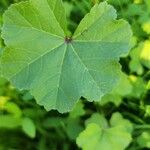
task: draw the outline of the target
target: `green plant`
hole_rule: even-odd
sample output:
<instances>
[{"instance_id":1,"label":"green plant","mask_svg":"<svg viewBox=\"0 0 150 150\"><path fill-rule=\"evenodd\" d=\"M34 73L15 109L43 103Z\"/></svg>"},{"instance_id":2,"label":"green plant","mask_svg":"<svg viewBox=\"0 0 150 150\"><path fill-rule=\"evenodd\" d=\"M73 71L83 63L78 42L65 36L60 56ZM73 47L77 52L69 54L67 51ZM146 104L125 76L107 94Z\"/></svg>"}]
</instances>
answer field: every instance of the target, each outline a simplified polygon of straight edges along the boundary
<instances>
[{"instance_id":1,"label":"green plant","mask_svg":"<svg viewBox=\"0 0 150 150\"><path fill-rule=\"evenodd\" d=\"M65 45L75 44L74 34L79 27L85 31L82 35L80 40L90 39L93 42L86 42L84 45L83 60L88 56L91 58L95 56L107 61L111 56L118 68L112 70L111 63L107 66L108 69L103 68L105 74L109 75L114 78L107 76L104 80L108 82L104 93L98 93L99 98L90 99L81 93L71 92L70 95L74 94L82 98L73 100L70 97L68 101L72 103L69 108L62 110L63 105L58 108L52 108L64 112L71 110L70 112L62 114L54 110L47 111L36 103L33 95L32 90L39 89L36 93L38 102L41 92L48 90L52 86L45 86L50 83L46 81L43 87L47 87L47 89L38 88L38 80L40 84L48 76L49 72L53 73L54 69L50 68L51 64L46 65L47 70L42 72L40 67L38 62L32 66L35 74L30 73L32 89L28 88L22 88L30 86L30 82L25 83L27 79L24 71L10 80L13 85L9 83L6 79L0 78L0 150L10 150L8 149L18 150L22 149L29 150L76 150L81 149L85 150L92 149L97 150L101 149L108 150L145 150L149 149L150 129L150 104L149 100L150 94L150 75L149 66L150 62L149 45L149 20L150 22L149 0L107 0L107 3L102 0L63 0L63 2L56 5L54 12L59 16L56 11L66 10L66 16L61 14L68 19L59 18L61 22L54 19L58 25L64 26L66 19L67 25L65 34L60 41ZM22 66L27 65L22 62L22 58L29 56L20 49L23 47L29 47L34 49L35 55L41 53L41 47L45 46L49 47L48 42L34 42L34 45L30 44L36 39L31 40L31 37L36 37L30 31L34 31L29 27L29 32L19 29L24 28L23 16L30 22L34 23L34 26L39 26L38 21L36 23L37 13L37 7L33 10L24 5L31 5L29 1L18 3L22 0L0 0L0 26L3 27L3 37L5 42L0 37L0 48L2 64L1 63L2 73L12 78L12 70L20 68L22 71ZM96 47L98 52L99 41L97 45L92 40L100 37L113 29L112 23L116 23L116 35L106 37L114 41L117 39L128 43L124 52L115 45L115 49L110 52L106 47L108 44L104 44L105 51L101 51L104 57L101 57L101 53L95 53ZM128 24L125 28L125 33L122 37L123 32L118 31L118 25L122 22L122 18L129 22L133 33L133 35L130 41L130 28ZM71 62L65 72L71 69L76 71L71 72L71 77L75 77L77 71L81 65L75 68L69 67L75 64L74 57L64 57ZM88 62L88 67L96 67L97 70L105 65L105 61L97 64L95 60ZM78 84L80 91L83 87L81 77L79 77L74 87ZM93 88L88 86L89 91L85 93L89 95L94 95ZM59 31L57 27L52 30L52 28L46 28L55 34ZM41 25L46 27L45 14L39 20L44 20ZM44 38L40 38L43 29L39 28L39 37L36 41L40 39L45 40ZM46 54L43 60L51 61L47 58L53 57ZM53 104L50 101L46 102L42 101L45 106ZM96 81L100 79L103 75L98 73ZM38 78L34 82L31 77L35 77L37 73ZM53 42L50 40L50 44L57 44L56 38ZM41 10L39 15L50 11ZM20 17L16 16L17 10L21 13ZM105 12L100 20L101 10ZM104 8L110 8L108 12L104 11ZM28 36L31 41L24 41ZM110 19L113 15L118 17L114 19ZM120 54L130 53L124 57ZM54 2L50 4L51 6L57 1L47 0ZM76 82L74 80L68 80L72 83ZM85 49L92 53L87 54ZM15 67L16 60L19 66ZM64 84L65 87L69 87L69 84ZM104 27L99 28L104 22ZM10 45L5 45L7 40ZM30 63L30 58L25 59ZM11 56L7 56L10 50ZM90 26L93 21L95 28L92 23L92 28ZM67 76L67 82L69 77L69 72ZM84 70L81 70L77 73L81 73ZM9 7L11 3L16 3ZM40 3L40 7L45 6ZM79 43L78 48L82 48ZM15 48L19 46L19 51ZM64 49L59 48L59 52ZM62 104L68 104L64 102L62 100ZM13 21L9 20L13 17ZM96 34L94 38L94 30ZM32 49L29 53L33 53ZM118 57L114 57L116 53ZM33 11L36 12L33 16ZM8 65L3 62L8 62ZM17 34L20 36L13 36ZM106 25L107 20L109 23ZM91 49L89 50L89 44ZM42 79L40 78L42 73Z\"/></svg>"}]
</instances>

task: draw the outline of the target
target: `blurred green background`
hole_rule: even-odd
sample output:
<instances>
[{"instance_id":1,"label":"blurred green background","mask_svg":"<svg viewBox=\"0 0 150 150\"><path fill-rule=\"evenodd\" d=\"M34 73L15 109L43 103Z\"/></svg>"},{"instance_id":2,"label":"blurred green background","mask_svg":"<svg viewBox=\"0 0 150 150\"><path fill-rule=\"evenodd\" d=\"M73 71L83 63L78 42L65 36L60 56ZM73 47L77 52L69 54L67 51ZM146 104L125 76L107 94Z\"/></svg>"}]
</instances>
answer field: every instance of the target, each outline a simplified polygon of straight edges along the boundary
<instances>
[{"instance_id":1,"label":"blurred green background","mask_svg":"<svg viewBox=\"0 0 150 150\"><path fill-rule=\"evenodd\" d=\"M100 102L96 103L87 102L85 99L81 99L70 113L61 114L56 111L47 112L44 108L37 105L34 99L28 91L19 91L6 80L0 77L0 150L77 150L82 148L84 150L92 150L93 147L98 150L143 150L150 149L150 0L107 0L107 2L114 6L117 10L118 18L123 18L129 22L133 31L132 45L132 49L127 57L120 60L123 72L121 75L120 80L116 88L110 93L104 96ZM64 0L64 5L66 9L66 12L69 23L69 29L73 32L82 18L88 13L93 5L103 0ZM19 0L0 0L0 27L2 27L2 15L7 8L12 4L21 1ZM2 53L5 46L2 39L0 37L0 52Z\"/></svg>"}]
</instances>

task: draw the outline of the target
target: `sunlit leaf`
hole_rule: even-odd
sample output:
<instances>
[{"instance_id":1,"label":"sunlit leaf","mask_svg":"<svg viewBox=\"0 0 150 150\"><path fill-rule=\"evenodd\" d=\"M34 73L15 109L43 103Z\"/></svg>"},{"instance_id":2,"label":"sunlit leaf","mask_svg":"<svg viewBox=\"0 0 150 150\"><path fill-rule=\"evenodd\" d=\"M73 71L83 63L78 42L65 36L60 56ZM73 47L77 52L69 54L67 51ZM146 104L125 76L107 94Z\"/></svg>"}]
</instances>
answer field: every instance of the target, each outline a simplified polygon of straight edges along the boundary
<instances>
[{"instance_id":1,"label":"sunlit leaf","mask_svg":"<svg viewBox=\"0 0 150 150\"><path fill-rule=\"evenodd\" d=\"M19 127L21 124L21 120L22 122L21 118L15 117L12 115L0 115L0 128L8 128L9 129L10 128L11 129Z\"/></svg>"},{"instance_id":2,"label":"sunlit leaf","mask_svg":"<svg viewBox=\"0 0 150 150\"><path fill-rule=\"evenodd\" d=\"M150 80L149 80L147 85L147 89L150 89Z\"/></svg>"},{"instance_id":3,"label":"sunlit leaf","mask_svg":"<svg viewBox=\"0 0 150 150\"><path fill-rule=\"evenodd\" d=\"M132 51L130 53L131 60L129 64L129 65L131 72L135 72L140 75L142 74L144 70L142 65L140 61L140 55L143 47L143 43L140 43L136 48L132 49Z\"/></svg>"},{"instance_id":4,"label":"sunlit leaf","mask_svg":"<svg viewBox=\"0 0 150 150\"><path fill-rule=\"evenodd\" d=\"M137 142L141 148L150 148L150 133L148 132L144 132L138 137Z\"/></svg>"},{"instance_id":5,"label":"sunlit leaf","mask_svg":"<svg viewBox=\"0 0 150 150\"><path fill-rule=\"evenodd\" d=\"M129 78L132 84L133 88L132 87L132 92L130 94L131 97L140 98L141 98L141 97L144 93L146 90L146 84L142 78L141 77L133 76L135 75L130 75Z\"/></svg>"},{"instance_id":6,"label":"sunlit leaf","mask_svg":"<svg viewBox=\"0 0 150 150\"><path fill-rule=\"evenodd\" d=\"M140 57L141 61L143 64L144 65L148 68L150 69L150 41L145 41L143 46L142 53L141 51Z\"/></svg>"},{"instance_id":7,"label":"sunlit leaf","mask_svg":"<svg viewBox=\"0 0 150 150\"><path fill-rule=\"evenodd\" d=\"M132 86L128 77L126 74L122 73L120 76L120 79L117 85L112 91L111 93L105 95L99 103L102 105L106 104L106 103L110 102L114 103L117 107L118 106L121 104L122 100L122 98L128 95L132 92Z\"/></svg>"},{"instance_id":8,"label":"sunlit leaf","mask_svg":"<svg viewBox=\"0 0 150 150\"><path fill-rule=\"evenodd\" d=\"M9 113L13 114L14 117L21 117L22 113L22 112L18 105L12 102L8 102L4 105L3 109L7 111Z\"/></svg>"},{"instance_id":9,"label":"sunlit leaf","mask_svg":"<svg viewBox=\"0 0 150 150\"><path fill-rule=\"evenodd\" d=\"M70 112L69 116L72 118L76 118L81 116L85 114L85 111L83 107L85 106L83 105L82 101L79 101L75 106L71 112Z\"/></svg>"},{"instance_id":10,"label":"sunlit leaf","mask_svg":"<svg viewBox=\"0 0 150 150\"><path fill-rule=\"evenodd\" d=\"M110 121L110 127L107 128L102 126L99 124L95 123L91 123L87 125L86 129L82 132L80 134L78 138L77 137L77 142L78 146L82 148L84 150L98 150L102 149L109 150L123 150L128 146L132 139L131 136L132 128L132 124L127 120L123 119L121 115L118 113L114 113Z\"/></svg>"},{"instance_id":11,"label":"sunlit leaf","mask_svg":"<svg viewBox=\"0 0 150 150\"><path fill-rule=\"evenodd\" d=\"M22 123L22 129L29 137L34 138L36 134L36 128L34 122L29 118L23 118Z\"/></svg>"},{"instance_id":12,"label":"sunlit leaf","mask_svg":"<svg viewBox=\"0 0 150 150\"><path fill-rule=\"evenodd\" d=\"M150 34L150 21L145 23L142 25L143 30L148 34Z\"/></svg>"},{"instance_id":13,"label":"sunlit leaf","mask_svg":"<svg viewBox=\"0 0 150 150\"><path fill-rule=\"evenodd\" d=\"M87 127L89 125L87 124L95 123L99 125L100 127L104 128L108 128L108 123L105 117L104 116L97 113L96 113L92 114L92 116L88 119L87 119L85 123Z\"/></svg>"}]
</instances>

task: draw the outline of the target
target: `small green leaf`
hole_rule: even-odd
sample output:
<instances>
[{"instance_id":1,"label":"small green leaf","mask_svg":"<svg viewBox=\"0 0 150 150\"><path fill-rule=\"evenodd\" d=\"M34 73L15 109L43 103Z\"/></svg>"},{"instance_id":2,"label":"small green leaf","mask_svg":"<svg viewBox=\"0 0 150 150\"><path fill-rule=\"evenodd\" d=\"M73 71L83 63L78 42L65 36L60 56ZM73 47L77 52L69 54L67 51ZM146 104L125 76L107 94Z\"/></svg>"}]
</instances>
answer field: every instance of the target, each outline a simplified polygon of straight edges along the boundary
<instances>
[{"instance_id":1,"label":"small green leaf","mask_svg":"<svg viewBox=\"0 0 150 150\"><path fill-rule=\"evenodd\" d=\"M130 0L120 0L122 1L114 0L109 0L107 1L111 4L122 6L120 5L129 4L130 2Z\"/></svg>"},{"instance_id":2,"label":"small green leaf","mask_svg":"<svg viewBox=\"0 0 150 150\"><path fill-rule=\"evenodd\" d=\"M5 96L0 96L0 110L6 109L5 108L5 106L8 101L10 98Z\"/></svg>"},{"instance_id":3,"label":"small green leaf","mask_svg":"<svg viewBox=\"0 0 150 150\"><path fill-rule=\"evenodd\" d=\"M133 125L131 124L129 120L123 118L121 114L117 112L118 113L114 113L111 118L110 123L112 127L120 126L121 127L122 126L128 133L132 133L133 129Z\"/></svg>"},{"instance_id":4,"label":"small green leaf","mask_svg":"<svg viewBox=\"0 0 150 150\"><path fill-rule=\"evenodd\" d=\"M147 87L146 87L149 91L150 89L150 79L147 84Z\"/></svg>"},{"instance_id":5,"label":"small green leaf","mask_svg":"<svg viewBox=\"0 0 150 150\"><path fill-rule=\"evenodd\" d=\"M140 56L141 61L143 65L149 69L150 69L150 41L148 40L144 42L143 48L141 53Z\"/></svg>"},{"instance_id":6,"label":"small green leaf","mask_svg":"<svg viewBox=\"0 0 150 150\"><path fill-rule=\"evenodd\" d=\"M142 74L144 70L142 65L143 65L149 69L150 67L150 54L149 56L150 52L150 41L148 40L145 41L140 43L137 47L132 50L130 54L131 58L130 64L130 68L132 72L136 72L140 75Z\"/></svg>"},{"instance_id":7,"label":"small green leaf","mask_svg":"<svg viewBox=\"0 0 150 150\"><path fill-rule=\"evenodd\" d=\"M22 123L22 129L29 137L34 138L36 134L36 128L34 122L29 118L23 118Z\"/></svg>"},{"instance_id":8,"label":"small green leaf","mask_svg":"<svg viewBox=\"0 0 150 150\"><path fill-rule=\"evenodd\" d=\"M19 127L21 124L21 118L15 117L12 115L0 115L0 128L10 128L11 129Z\"/></svg>"},{"instance_id":9,"label":"small green leaf","mask_svg":"<svg viewBox=\"0 0 150 150\"><path fill-rule=\"evenodd\" d=\"M132 84L130 83L129 76L124 73L121 73L119 82L118 83L116 87L117 88L114 88L113 92L118 94L119 95L123 97L130 94L132 91Z\"/></svg>"},{"instance_id":10,"label":"small green leaf","mask_svg":"<svg viewBox=\"0 0 150 150\"><path fill-rule=\"evenodd\" d=\"M84 106L82 102L83 101L79 101L75 106L71 112L70 111L69 116L72 118L76 118L81 116L85 114Z\"/></svg>"},{"instance_id":11,"label":"small green leaf","mask_svg":"<svg viewBox=\"0 0 150 150\"><path fill-rule=\"evenodd\" d=\"M144 43L140 43L136 48L132 49L132 51L130 53L131 60L129 65L131 72L135 72L140 75L144 72L143 66L142 65L140 61L140 55L142 50L143 44Z\"/></svg>"},{"instance_id":12,"label":"small green leaf","mask_svg":"<svg viewBox=\"0 0 150 150\"><path fill-rule=\"evenodd\" d=\"M23 93L23 97L21 98L25 101L28 101L33 99L33 96L27 91Z\"/></svg>"},{"instance_id":13,"label":"small green leaf","mask_svg":"<svg viewBox=\"0 0 150 150\"><path fill-rule=\"evenodd\" d=\"M139 7L139 5L132 3L134 4L130 4L128 7L128 12L127 10L128 16L134 16L139 15L145 11L141 8L143 7Z\"/></svg>"},{"instance_id":14,"label":"small green leaf","mask_svg":"<svg viewBox=\"0 0 150 150\"><path fill-rule=\"evenodd\" d=\"M104 116L97 113L94 113L90 118L86 120L86 123L85 121L86 126L91 123L96 123L97 124L102 128L107 128L108 127L108 123Z\"/></svg>"},{"instance_id":15,"label":"small green leaf","mask_svg":"<svg viewBox=\"0 0 150 150\"><path fill-rule=\"evenodd\" d=\"M106 104L107 102L111 102L115 104L117 106L119 106L121 104L122 100L122 98L128 95L132 92L132 86L130 82L129 78L126 74L122 73L120 75L120 79L117 85L112 91L111 93L105 95L99 103L102 105Z\"/></svg>"},{"instance_id":16,"label":"small green leaf","mask_svg":"<svg viewBox=\"0 0 150 150\"><path fill-rule=\"evenodd\" d=\"M145 2L147 6L147 10L150 14L150 1L149 0L145 0Z\"/></svg>"},{"instance_id":17,"label":"small green leaf","mask_svg":"<svg viewBox=\"0 0 150 150\"><path fill-rule=\"evenodd\" d=\"M129 78L131 82L133 89L132 87L132 92L130 94L131 97L140 98L141 98L141 97L144 93L146 90L146 84L143 79L143 78L137 76L131 75L130 74Z\"/></svg>"},{"instance_id":18,"label":"small green leaf","mask_svg":"<svg viewBox=\"0 0 150 150\"><path fill-rule=\"evenodd\" d=\"M146 105L145 108L145 117L149 117L150 115L150 105Z\"/></svg>"},{"instance_id":19,"label":"small green leaf","mask_svg":"<svg viewBox=\"0 0 150 150\"><path fill-rule=\"evenodd\" d=\"M138 137L137 142L141 148L150 148L150 133L148 132L144 132Z\"/></svg>"},{"instance_id":20,"label":"small green leaf","mask_svg":"<svg viewBox=\"0 0 150 150\"><path fill-rule=\"evenodd\" d=\"M148 34L150 34L150 21L143 23L142 27L144 31Z\"/></svg>"},{"instance_id":21,"label":"small green leaf","mask_svg":"<svg viewBox=\"0 0 150 150\"><path fill-rule=\"evenodd\" d=\"M65 3L63 4L66 11L66 15L69 19L72 9L73 9L73 4L69 2L65 1L67 2L63 2Z\"/></svg>"},{"instance_id":22,"label":"small green leaf","mask_svg":"<svg viewBox=\"0 0 150 150\"><path fill-rule=\"evenodd\" d=\"M79 133L83 131L83 127L81 126L79 122L80 122L79 119L68 119L67 121L67 125L65 127L66 132L68 136L71 140L76 140L77 136L78 138Z\"/></svg>"},{"instance_id":23,"label":"small green leaf","mask_svg":"<svg viewBox=\"0 0 150 150\"><path fill-rule=\"evenodd\" d=\"M98 103L101 105L104 105L108 103L108 102L112 102L115 106L119 106L120 105L122 101L122 97L119 95L115 93L110 92L112 93L108 94L106 94L103 98L102 96L102 100Z\"/></svg>"},{"instance_id":24,"label":"small green leaf","mask_svg":"<svg viewBox=\"0 0 150 150\"><path fill-rule=\"evenodd\" d=\"M12 114L13 114L14 117L21 117L22 113L22 112L18 105L12 102L7 102L4 106L4 108L2 109L4 109L8 112Z\"/></svg>"},{"instance_id":25,"label":"small green leaf","mask_svg":"<svg viewBox=\"0 0 150 150\"><path fill-rule=\"evenodd\" d=\"M77 139L77 143L79 147L80 147L84 150L123 150L127 147L132 140L131 135L132 127L131 123L127 120L122 118L122 116L118 113L114 113L110 121L110 123L111 127L107 128L104 125L103 127L100 125L96 123L91 123L87 125L86 129L82 132L80 134Z\"/></svg>"}]
</instances>

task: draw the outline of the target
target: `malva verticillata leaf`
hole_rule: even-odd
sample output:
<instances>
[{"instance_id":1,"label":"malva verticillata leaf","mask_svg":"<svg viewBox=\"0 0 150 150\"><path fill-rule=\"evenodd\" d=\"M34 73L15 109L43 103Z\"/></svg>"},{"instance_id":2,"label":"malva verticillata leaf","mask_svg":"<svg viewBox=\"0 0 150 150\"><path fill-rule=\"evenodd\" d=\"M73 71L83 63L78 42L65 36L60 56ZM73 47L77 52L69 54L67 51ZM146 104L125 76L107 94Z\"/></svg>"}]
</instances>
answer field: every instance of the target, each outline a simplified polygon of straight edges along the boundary
<instances>
[{"instance_id":1,"label":"malva verticillata leaf","mask_svg":"<svg viewBox=\"0 0 150 150\"><path fill-rule=\"evenodd\" d=\"M9 79L17 88L30 90L31 94L36 98L38 104L43 105L47 110L56 109L60 112L66 112L70 110L81 96L85 97L88 101L100 100L102 96L110 91L114 86L119 77L120 70L120 66L118 62L120 57L126 55L130 48L131 30L129 24L123 20L116 20L116 10L105 2L98 4L96 4L80 23L75 32L71 37L67 37L67 23L63 5L61 0L31 0L26 2L22 2L13 5L4 13L3 22L2 36L7 46L2 57L2 69L3 75Z\"/></svg>"},{"instance_id":2,"label":"malva verticillata leaf","mask_svg":"<svg viewBox=\"0 0 150 150\"><path fill-rule=\"evenodd\" d=\"M97 113L92 115L91 118L86 121L87 126L85 130L80 133L77 139L77 142L78 146L82 148L82 150L123 150L129 145L132 140L131 134L133 129L133 127L131 123L127 120L123 118L121 114L116 112L116 113L113 114L109 122L110 123L108 123L105 117Z\"/></svg>"}]
</instances>

